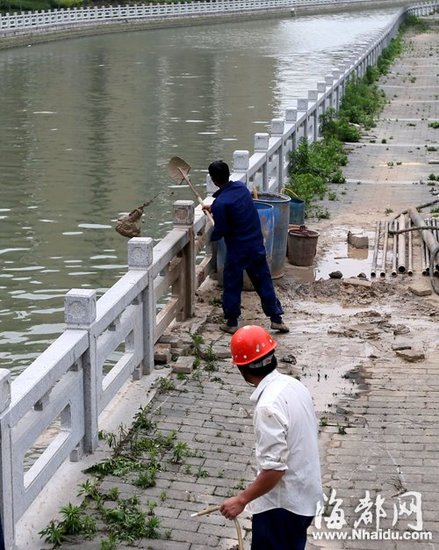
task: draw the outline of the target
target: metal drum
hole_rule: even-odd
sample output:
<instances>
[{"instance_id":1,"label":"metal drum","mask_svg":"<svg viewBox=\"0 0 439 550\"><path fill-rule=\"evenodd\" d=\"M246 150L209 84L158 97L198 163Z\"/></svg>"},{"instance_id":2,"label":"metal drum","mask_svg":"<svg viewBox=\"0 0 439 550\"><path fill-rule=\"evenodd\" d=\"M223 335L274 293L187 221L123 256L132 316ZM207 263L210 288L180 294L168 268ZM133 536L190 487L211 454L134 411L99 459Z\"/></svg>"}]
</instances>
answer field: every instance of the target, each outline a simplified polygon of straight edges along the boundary
<instances>
[{"instance_id":1,"label":"metal drum","mask_svg":"<svg viewBox=\"0 0 439 550\"><path fill-rule=\"evenodd\" d=\"M271 270L272 278L276 279L283 276L287 250L289 217L290 215L290 204L291 198L283 194L267 193L258 193L258 200L254 202L262 202L270 204L274 207L273 249L272 253Z\"/></svg>"}]
</instances>

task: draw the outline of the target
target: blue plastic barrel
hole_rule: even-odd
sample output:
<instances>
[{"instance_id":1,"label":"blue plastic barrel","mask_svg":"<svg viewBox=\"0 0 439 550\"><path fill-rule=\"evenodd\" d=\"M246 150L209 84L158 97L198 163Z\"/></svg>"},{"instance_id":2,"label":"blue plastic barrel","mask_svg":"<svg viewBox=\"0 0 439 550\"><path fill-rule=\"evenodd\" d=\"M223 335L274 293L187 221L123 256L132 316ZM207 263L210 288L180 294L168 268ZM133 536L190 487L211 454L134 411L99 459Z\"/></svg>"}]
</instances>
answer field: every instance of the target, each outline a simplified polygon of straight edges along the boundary
<instances>
[{"instance_id":1,"label":"blue plastic barrel","mask_svg":"<svg viewBox=\"0 0 439 550\"><path fill-rule=\"evenodd\" d=\"M264 240L264 244L266 251L268 264L271 267L274 236L274 210L273 206L264 202L257 200L259 201L253 201L257 210L261 224L261 228ZM217 267L217 279L220 286L223 284L223 276L226 253L226 246L223 238L217 241L216 263ZM246 273L244 275L244 290L253 290L253 286L250 281Z\"/></svg>"},{"instance_id":2,"label":"blue plastic barrel","mask_svg":"<svg viewBox=\"0 0 439 550\"><path fill-rule=\"evenodd\" d=\"M258 193L258 201L270 204L274 207L273 253L272 254L271 269L272 278L274 279L282 277L284 273L284 268L286 259L288 238L288 230L290 210L289 206L291 198L283 194L265 193Z\"/></svg>"},{"instance_id":3,"label":"blue plastic barrel","mask_svg":"<svg viewBox=\"0 0 439 550\"><path fill-rule=\"evenodd\" d=\"M289 206L290 210L289 211L289 224L300 225L304 225L305 211L305 201L299 198L292 197Z\"/></svg>"},{"instance_id":4,"label":"blue plastic barrel","mask_svg":"<svg viewBox=\"0 0 439 550\"><path fill-rule=\"evenodd\" d=\"M258 212L264 241L264 245L266 250L267 261L270 267L271 267L274 242L274 210L273 206L265 202L254 201L256 208Z\"/></svg>"}]
</instances>

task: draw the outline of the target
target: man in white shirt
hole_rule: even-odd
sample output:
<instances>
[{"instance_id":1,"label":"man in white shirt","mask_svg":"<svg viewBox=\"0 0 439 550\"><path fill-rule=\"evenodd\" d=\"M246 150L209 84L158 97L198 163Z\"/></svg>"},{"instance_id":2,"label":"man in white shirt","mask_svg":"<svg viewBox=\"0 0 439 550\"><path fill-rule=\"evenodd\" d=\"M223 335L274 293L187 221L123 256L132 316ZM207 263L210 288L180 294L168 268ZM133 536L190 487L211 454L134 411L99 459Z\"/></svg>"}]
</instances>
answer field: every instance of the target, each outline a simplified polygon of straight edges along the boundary
<instances>
[{"instance_id":1,"label":"man in white shirt","mask_svg":"<svg viewBox=\"0 0 439 550\"><path fill-rule=\"evenodd\" d=\"M256 440L256 461L258 472L257 477L239 494L224 501L219 509L227 519L233 519L241 513L247 505L252 514L252 541L251 550L303 550L306 545L307 530L316 512L317 503L323 501L318 448L318 425L311 397L306 387L299 381L276 370L277 360L274 354L276 342L262 327L251 325L240 328L233 336L231 342L232 362L236 364L245 380L256 388L250 399L255 405L253 421Z\"/></svg>"}]
</instances>

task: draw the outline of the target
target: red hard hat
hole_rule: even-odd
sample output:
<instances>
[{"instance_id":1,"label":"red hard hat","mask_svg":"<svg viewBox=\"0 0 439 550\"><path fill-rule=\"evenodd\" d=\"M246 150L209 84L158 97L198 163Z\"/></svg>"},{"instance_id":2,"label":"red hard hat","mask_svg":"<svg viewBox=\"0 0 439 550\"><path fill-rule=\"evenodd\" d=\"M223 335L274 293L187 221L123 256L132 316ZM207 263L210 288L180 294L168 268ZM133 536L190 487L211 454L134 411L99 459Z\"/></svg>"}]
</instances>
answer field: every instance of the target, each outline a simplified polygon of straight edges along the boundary
<instances>
[{"instance_id":1,"label":"red hard hat","mask_svg":"<svg viewBox=\"0 0 439 550\"><path fill-rule=\"evenodd\" d=\"M252 363L265 356L275 349L277 343L268 332L261 327L256 325L248 325L238 329L231 339L231 350L233 363L239 366Z\"/></svg>"}]
</instances>

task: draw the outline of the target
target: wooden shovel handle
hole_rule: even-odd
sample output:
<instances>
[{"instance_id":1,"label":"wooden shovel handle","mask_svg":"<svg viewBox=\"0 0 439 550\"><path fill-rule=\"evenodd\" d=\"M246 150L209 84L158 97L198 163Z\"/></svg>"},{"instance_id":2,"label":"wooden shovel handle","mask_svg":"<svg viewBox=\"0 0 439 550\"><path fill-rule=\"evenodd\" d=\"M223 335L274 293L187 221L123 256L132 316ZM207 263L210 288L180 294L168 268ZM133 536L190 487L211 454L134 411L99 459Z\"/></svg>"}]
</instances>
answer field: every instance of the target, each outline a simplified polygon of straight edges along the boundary
<instances>
[{"instance_id":1,"label":"wooden shovel handle","mask_svg":"<svg viewBox=\"0 0 439 550\"><path fill-rule=\"evenodd\" d=\"M196 188L194 186L191 181L187 176L185 172L179 167L178 168L183 178L187 183L198 200L199 204L203 207L204 203ZM214 221L212 216L210 212L205 212L205 213L213 225L214 225Z\"/></svg>"},{"instance_id":2,"label":"wooden shovel handle","mask_svg":"<svg viewBox=\"0 0 439 550\"><path fill-rule=\"evenodd\" d=\"M193 514L191 514L191 517L197 517L205 515L218 511L220 508L220 506L218 505L214 505Z\"/></svg>"}]
</instances>

